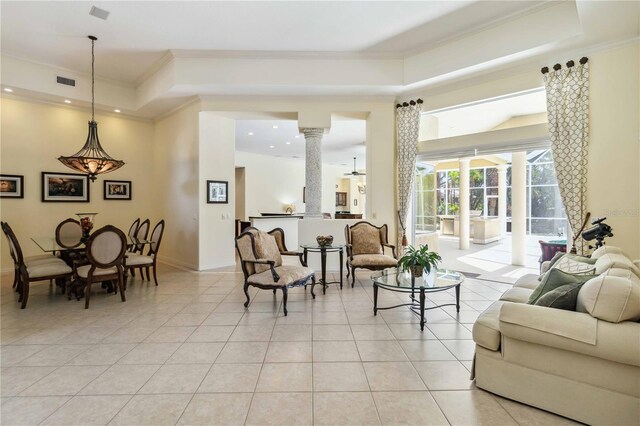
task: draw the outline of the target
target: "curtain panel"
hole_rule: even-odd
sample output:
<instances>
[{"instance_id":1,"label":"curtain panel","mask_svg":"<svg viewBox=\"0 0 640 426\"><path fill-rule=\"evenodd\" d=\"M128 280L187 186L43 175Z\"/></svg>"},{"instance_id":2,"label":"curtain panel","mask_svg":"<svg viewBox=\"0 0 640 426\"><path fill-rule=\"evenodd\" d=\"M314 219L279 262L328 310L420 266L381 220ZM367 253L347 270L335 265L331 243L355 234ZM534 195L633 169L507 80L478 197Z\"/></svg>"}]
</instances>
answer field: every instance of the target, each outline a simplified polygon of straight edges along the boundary
<instances>
[{"instance_id":1,"label":"curtain panel","mask_svg":"<svg viewBox=\"0 0 640 426\"><path fill-rule=\"evenodd\" d=\"M398 256L404 255L403 245L406 245L406 226L408 217L408 213L415 175L415 163L419 133L420 117L422 100L410 101L410 103L398 104L396 109L397 143L398 197L398 237L397 242L398 252Z\"/></svg>"},{"instance_id":2,"label":"curtain panel","mask_svg":"<svg viewBox=\"0 0 640 426\"><path fill-rule=\"evenodd\" d=\"M564 69L558 63L550 73L547 67L542 69L546 92L548 120L551 148L559 190L573 235L573 246L579 254L584 252L588 245L578 234L587 215L587 173L589 126L589 67L587 58L582 58L577 66L571 60Z\"/></svg>"}]
</instances>

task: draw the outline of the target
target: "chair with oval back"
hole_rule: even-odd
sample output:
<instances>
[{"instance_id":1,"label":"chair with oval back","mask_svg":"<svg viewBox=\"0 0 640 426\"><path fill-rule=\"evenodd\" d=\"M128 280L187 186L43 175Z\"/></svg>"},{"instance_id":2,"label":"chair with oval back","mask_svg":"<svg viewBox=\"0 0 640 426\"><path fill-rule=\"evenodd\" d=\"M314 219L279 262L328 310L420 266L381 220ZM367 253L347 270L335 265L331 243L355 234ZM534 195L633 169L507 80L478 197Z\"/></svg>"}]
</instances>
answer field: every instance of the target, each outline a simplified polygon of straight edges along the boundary
<instances>
[{"instance_id":1,"label":"chair with oval back","mask_svg":"<svg viewBox=\"0 0 640 426\"><path fill-rule=\"evenodd\" d=\"M151 234L151 241L147 255L145 255L134 253L127 253L125 260L125 268L132 271L137 268L140 269L142 279L144 279L143 268L146 269L147 280L150 281L150 268L153 268L153 275L156 287L158 285L157 274L157 254L161 243L165 225L164 220L160 220L154 228Z\"/></svg>"},{"instance_id":2,"label":"chair with oval back","mask_svg":"<svg viewBox=\"0 0 640 426\"><path fill-rule=\"evenodd\" d=\"M121 230L111 225L108 225L94 232L89 238L86 244L86 254L89 264L77 267L74 267L74 277L85 284L85 310L89 307L91 292L91 284L94 282L102 282L106 281L117 280L117 287L115 287L115 292L120 289L122 302L126 301L124 283L124 273L123 262L127 246L126 236Z\"/></svg>"},{"instance_id":3,"label":"chair with oval back","mask_svg":"<svg viewBox=\"0 0 640 426\"><path fill-rule=\"evenodd\" d=\"M28 300L30 283L35 281L52 280L65 280L72 276L72 269L62 260L54 256L49 255L44 257L32 258L25 258L16 235L8 224L4 223L2 227L9 241L10 252L15 264L17 265L17 271L19 275L15 283L20 296L18 301L21 302L21 309L25 308Z\"/></svg>"},{"instance_id":4,"label":"chair with oval back","mask_svg":"<svg viewBox=\"0 0 640 426\"><path fill-rule=\"evenodd\" d=\"M140 224L140 218L137 218L131 225L127 234L131 243L135 239L138 228ZM135 247L135 245L131 244L129 251L133 251Z\"/></svg>"},{"instance_id":5,"label":"chair with oval back","mask_svg":"<svg viewBox=\"0 0 640 426\"><path fill-rule=\"evenodd\" d=\"M56 243L60 246L69 249L75 248L81 245L82 231L82 227L80 226L80 222L72 218L68 218L60 223L56 228L55 233Z\"/></svg>"},{"instance_id":6,"label":"chair with oval back","mask_svg":"<svg viewBox=\"0 0 640 426\"><path fill-rule=\"evenodd\" d=\"M142 240L147 240L149 232L150 226L150 219L145 219L147 220L142 221L138 227L135 233L135 239ZM144 248L144 244L135 244L132 253L138 253L142 254Z\"/></svg>"}]
</instances>

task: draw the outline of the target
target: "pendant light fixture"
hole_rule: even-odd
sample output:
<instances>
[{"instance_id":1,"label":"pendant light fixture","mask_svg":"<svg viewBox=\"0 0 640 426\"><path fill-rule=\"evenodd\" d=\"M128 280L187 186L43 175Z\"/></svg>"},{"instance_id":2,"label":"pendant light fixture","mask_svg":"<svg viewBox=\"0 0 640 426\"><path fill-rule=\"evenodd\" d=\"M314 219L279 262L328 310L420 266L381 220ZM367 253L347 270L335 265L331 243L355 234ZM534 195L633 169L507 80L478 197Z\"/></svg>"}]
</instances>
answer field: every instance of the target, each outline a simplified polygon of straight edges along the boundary
<instances>
[{"instance_id":1,"label":"pendant light fixture","mask_svg":"<svg viewBox=\"0 0 640 426\"><path fill-rule=\"evenodd\" d=\"M94 100L95 78L94 63L95 65L94 45L97 38L91 35L87 37L91 40L92 48L92 81L91 92L92 96L91 107L91 121L88 122L89 128L87 140L81 150L71 156L62 156L57 159L68 167L84 174L88 174L91 181L95 181L98 174L108 173L118 169L124 165L124 161L114 159L102 148L98 138L97 123L94 118L95 112Z\"/></svg>"}]
</instances>

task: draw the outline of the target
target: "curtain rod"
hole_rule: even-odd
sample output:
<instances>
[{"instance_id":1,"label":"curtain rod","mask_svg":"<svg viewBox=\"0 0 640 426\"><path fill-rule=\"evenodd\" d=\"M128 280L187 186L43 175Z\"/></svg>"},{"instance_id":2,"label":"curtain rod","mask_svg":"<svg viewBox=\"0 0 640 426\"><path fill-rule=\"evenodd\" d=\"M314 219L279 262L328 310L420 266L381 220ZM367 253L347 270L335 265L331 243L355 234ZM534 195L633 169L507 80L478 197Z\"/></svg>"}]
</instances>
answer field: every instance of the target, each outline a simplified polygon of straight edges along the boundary
<instances>
[{"instance_id":1,"label":"curtain rod","mask_svg":"<svg viewBox=\"0 0 640 426\"><path fill-rule=\"evenodd\" d=\"M417 101L411 100L409 103L405 102L401 104L399 102L396 106L396 108L406 107L410 105L412 106L418 104L422 104L423 102L423 100L419 98L419 99L415 100Z\"/></svg>"},{"instance_id":2,"label":"curtain rod","mask_svg":"<svg viewBox=\"0 0 640 426\"><path fill-rule=\"evenodd\" d=\"M582 57L579 62L582 66L588 62L588 58L586 57ZM572 60L571 60L566 63L567 68L570 68L574 66L575 64L576 63ZM562 68L561 64L558 63L553 66L553 70L557 71L561 69ZM549 72L549 68L544 66L541 70L541 74L545 74Z\"/></svg>"}]
</instances>

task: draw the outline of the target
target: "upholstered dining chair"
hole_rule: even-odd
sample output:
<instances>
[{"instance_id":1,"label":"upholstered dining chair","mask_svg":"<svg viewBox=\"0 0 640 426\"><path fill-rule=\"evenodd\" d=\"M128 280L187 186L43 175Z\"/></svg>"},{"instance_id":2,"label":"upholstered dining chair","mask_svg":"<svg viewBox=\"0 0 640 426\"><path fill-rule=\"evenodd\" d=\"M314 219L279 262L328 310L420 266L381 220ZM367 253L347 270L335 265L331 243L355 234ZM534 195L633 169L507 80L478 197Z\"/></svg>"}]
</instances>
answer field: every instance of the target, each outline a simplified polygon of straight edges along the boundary
<instances>
[{"instance_id":1,"label":"upholstered dining chair","mask_svg":"<svg viewBox=\"0 0 640 426\"><path fill-rule=\"evenodd\" d=\"M155 285L158 286L157 273L157 256L162 239L165 226L164 220L160 220L153 230L151 236L151 242L148 251L146 255L134 253L127 253L125 257L125 266L126 270L132 270L132 276L133 274L133 270L137 268L140 269L141 278L144 279L143 268L146 270L147 281L150 281L150 268L152 268Z\"/></svg>"},{"instance_id":2,"label":"upholstered dining chair","mask_svg":"<svg viewBox=\"0 0 640 426\"><path fill-rule=\"evenodd\" d=\"M82 228L79 221L72 218L68 218L56 226L55 235L56 243L60 246L66 249L75 249L82 244L82 237L83 235ZM64 260L67 264L71 264L74 260L78 258L78 254L73 250L64 250L59 253L60 258Z\"/></svg>"},{"instance_id":3,"label":"upholstered dining chair","mask_svg":"<svg viewBox=\"0 0 640 426\"><path fill-rule=\"evenodd\" d=\"M135 239L138 228L140 224L140 218L137 218L131 225L127 234L131 242ZM131 244L130 249L131 252L135 249L135 245Z\"/></svg>"},{"instance_id":4,"label":"upholstered dining chair","mask_svg":"<svg viewBox=\"0 0 640 426\"><path fill-rule=\"evenodd\" d=\"M3 221L2 228L9 241L10 254L14 263L15 272L14 283L20 295L18 301L21 302L21 309L26 308L29 295L30 283L32 282L49 280L65 280L72 276L72 269L62 260L52 255L48 255L33 257L24 257L18 240L15 234L9 225Z\"/></svg>"},{"instance_id":5,"label":"upholstered dining chair","mask_svg":"<svg viewBox=\"0 0 640 426\"><path fill-rule=\"evenodd\" d=\"M146 219L140 223L135 233L135 238L139 240L146 240L148 237L150 226L150 219ZM135 244L132 251L135 253L142 253L144 249L144 244Z\"/></svg>"},{"instance_id":6,"label":"upholstered dining chair","mask_svg":"<svg viewBox=\"0 0 640 426\"><path fill-rule=\"evenodd\" d=\"M121 295L121 300L125 303L124 274L123 262L127 246L126 236L121 230L111 225L107 225L94 232L89 238L86 243L86 254L89 264L81 266L74 267L74 278L85 284L85 310L89 307L91 292L91 284L94 282L100 282L116 280L118 285L113 287L116 294L119 287Z\"/></svg>"},{"instance_id":7,"label":"upholstered dining chair","mask_svg":"<svg viewBox=\"0 0 640 426\"><path fill-rule=\"evenodd\" d=\"M351 276L353 288L355 283L355 269L360 268L371 270L382 270L388 268L397 266L395 246L388 243L388 229L386 224L379 227L365 221L360 221L352 225L346 225L345 230L345 235L347 258L347 277ZM384 247L391 249L392 257L384 253Z\"/></svg>"},{"instance_id":8,"label":"upholstered dining chair","mask_svg":"<svg viewBox=\"0 0 640 426\"><path fill-rule=\"evenodd\" d=\"M315 299L314 287L316 282L313 270L302 266L294 266L282 265L282 258L275 237L266 232L254 228L241 233L236 239L236 246L244 276L244 290L246 297L245 308L250 304L249 285L262 289L272 289L275 295L277 289L283 290L283 313L287 316L287 308L288 288L298 286L306 286L307 282L311 279L311 295Z\"/></svg>"}]
</instances>

